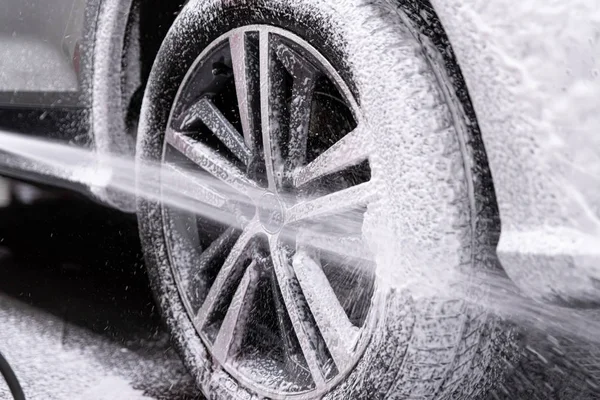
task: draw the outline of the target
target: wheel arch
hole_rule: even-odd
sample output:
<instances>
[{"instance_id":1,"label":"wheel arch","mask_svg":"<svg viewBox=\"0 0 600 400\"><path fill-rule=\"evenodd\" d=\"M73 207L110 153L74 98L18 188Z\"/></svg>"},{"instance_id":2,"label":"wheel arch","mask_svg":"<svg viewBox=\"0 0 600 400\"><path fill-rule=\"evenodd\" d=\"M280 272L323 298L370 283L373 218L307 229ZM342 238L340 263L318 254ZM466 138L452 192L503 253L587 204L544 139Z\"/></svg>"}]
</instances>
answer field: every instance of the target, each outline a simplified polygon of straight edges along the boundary
<instances>
[{"instance_id":1,"label":"wheel arch","mask_svg":"<svg viewBox=\"0 0 600 400\"><path fill-rule=\"evenodd\" d=\"M164 37L186 0L165 1L155 0L89 0L88 4L87 27L87 42L92 44L88 46L87 61L89 68L85 86L89 89L91 109L89 129L96 151L100 154L109 154L133 158L135 151L135 138L141 103L141 97L156 55ZM128 212L133 212L135 199L131 193L124 193L108 188L91 188L92 194L102 202Z\"/></svg>"},{"instance_id":2,"label":"wheel arch","mask_svg":"<svg viewBox=\"0 0 600 400\"><path fill-rule=\"evenodd\" d=\"M430 0L384 0L400 9L414 27L414 32L428 58L441 56L442 60L437 63L445 67L443 73L447 74L446 82L451 82L452 86L445 89L453 92L459 104L453 104L453 108L459 109L459 112L463 114L462 118L466 118L471 142L467 146L472 153L472 160L477 165L465 167L473 169L475 176L472 184L479 186L473 188L474 192L484 193L494 201L488 201L483 209L473 210L473 218L479 218L479 223L484 223L489 234L489 245L495 248L498 243L500 232L500 222L498 206L496 199L496 191L486 149L485 135L479 125L477 109L472 101L467 78L462 71L460 55L454 51L453 42L447 33L442 18L438 15L438 10ZM436 48L433 52L428 50L432 46ZM443 86L442 79L439 84Z\"/></svg>"}]
</instances>

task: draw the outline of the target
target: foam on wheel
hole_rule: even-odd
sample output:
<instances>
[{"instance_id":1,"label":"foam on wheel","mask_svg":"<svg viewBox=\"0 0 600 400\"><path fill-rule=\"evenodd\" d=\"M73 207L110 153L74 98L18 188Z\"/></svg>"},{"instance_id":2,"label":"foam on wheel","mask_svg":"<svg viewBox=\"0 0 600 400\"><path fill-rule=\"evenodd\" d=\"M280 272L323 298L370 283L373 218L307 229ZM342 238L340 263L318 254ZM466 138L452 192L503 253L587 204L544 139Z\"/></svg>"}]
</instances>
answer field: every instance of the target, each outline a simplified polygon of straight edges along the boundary
<instances>
[{"instance_id":1,"label":"foam on wheel","mask_svg":"<svg viewBox=\"0 0 600 400\"><path fill-rule=\"evenodd\" d=\"M185 7L161 47L146 90L138 135L137 160L162 162L170 171L183 174L192 170L234 188L245 208L213 188L199 187L195 193L218 209L231 211L232 220L217 222L141 198L138 203L141 234L152 283L180 351L205 394L213 398L386 398L472 398L485 388L484 373L491 361L492 324L485 314L452 297L448 289L473 271L493 263L486 238L495 233L479 212L494 199L476 183L481 169L474 158L472 134L441 60L423 48L403 14L385 3L350 0L343 2L267 0L254 2L192 1ZM438 293L417 285L432 281Z\"/></svg>"}]
</instances>

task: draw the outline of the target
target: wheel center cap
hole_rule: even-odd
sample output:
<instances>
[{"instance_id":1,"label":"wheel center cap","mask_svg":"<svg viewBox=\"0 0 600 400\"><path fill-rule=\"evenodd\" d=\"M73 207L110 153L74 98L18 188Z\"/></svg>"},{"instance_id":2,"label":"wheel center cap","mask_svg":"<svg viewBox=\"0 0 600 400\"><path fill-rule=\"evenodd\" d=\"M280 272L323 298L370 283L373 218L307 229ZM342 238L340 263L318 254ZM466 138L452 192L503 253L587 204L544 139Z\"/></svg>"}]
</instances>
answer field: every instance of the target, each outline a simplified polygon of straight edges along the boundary
<instances>
[{"instance_id":1,"label":"wheel center cap","mask_svg":"<svg viewBox=\"0 0 600 400\"><path fill-rule=\"evenodd\" d=\"M258 208L259 219L265 231L273 234L278 233L281 229L284 223L284 207L277 195L270 192L268 192L261 196Z\"/></svg>"}]
</instances>

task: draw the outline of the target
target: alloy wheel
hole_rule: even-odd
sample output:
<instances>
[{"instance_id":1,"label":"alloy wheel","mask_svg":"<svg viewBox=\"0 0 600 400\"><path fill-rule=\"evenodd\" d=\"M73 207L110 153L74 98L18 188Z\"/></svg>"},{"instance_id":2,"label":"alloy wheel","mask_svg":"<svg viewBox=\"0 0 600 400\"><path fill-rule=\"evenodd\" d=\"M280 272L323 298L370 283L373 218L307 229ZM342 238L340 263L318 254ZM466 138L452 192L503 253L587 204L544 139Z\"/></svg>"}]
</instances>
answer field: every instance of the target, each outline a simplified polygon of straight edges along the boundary
<instances>
[{"instance_id":1,"label":"alloy wheel","mask_svg":"<svg viewBox=\"0 0 600 400\"><path fill-rule=\"evenodd\" d=\"M376 194L369 163L370 146L369 131L349 86L318 51L296 35L278 28L260 25L236 29L217 39L200 54L181 85L170 115L163 154L164 168L187 177L190 196L207 204L207 209L226 210L232 218L208 218L210 211L196 215L164 205L163 215L169 255L178 290L189 316L213 358L228 372L258 392L273 398L312 397L328 390L350 372L364 350L372 329L376 299L374 259L363 231L363 218Z\"/></svg>"}]
</instances>

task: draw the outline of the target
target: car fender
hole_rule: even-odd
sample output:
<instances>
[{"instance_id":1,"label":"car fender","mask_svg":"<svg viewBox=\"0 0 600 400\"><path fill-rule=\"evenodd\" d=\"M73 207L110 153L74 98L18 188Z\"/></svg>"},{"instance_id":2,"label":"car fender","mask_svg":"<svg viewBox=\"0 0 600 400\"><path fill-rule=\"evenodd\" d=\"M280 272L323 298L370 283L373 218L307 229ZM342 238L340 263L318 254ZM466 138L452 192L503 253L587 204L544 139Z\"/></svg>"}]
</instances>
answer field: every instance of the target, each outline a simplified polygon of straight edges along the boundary
<instances>
[{"instance_id":1,"label":"car fender","mask_svg":"<svg viewBox=\"0 0 600 400\"><path fill-rule=\"evenodd\" d=\"M133 0L96 0L99 8L94 28L93 50L91 60L93 72L90 83L90 91L92 103L92 116L90 128L93 133L94 142L100 164L109 159L106 155L119 156L129 158L133 157L135 145L135 136L126 128L124 113L135 90L141 85L139 43L139 32L136 28L127 33L128 22L131 14L137 15ZM130 194L104 187L91 187L91 192L102 201L121 210L130 212L134 210L135 198ZM127 54L123 53L127 34L134 36L130 42L135 43L128 47ZM127 61L127 67L124 69L123 56ZM121 84L127 74L126 85ZM137 28L140 24L134 23L132 27ZM113 165L106 165L108 169Z\"/></svg>"},{"instance_id":2,"label":"car fender","mask_svg":"<svg viewBox=\"0 0 600 400\"><path fill-rule=\"evenodd\" d=\"M481 131L495 188L502 226L502 231L497 251L501 263L514 282L533 297L563 304L600 304L600 3L581 0L539 2L535 0L468 0L430 0L446 32L465 80Z\"/></svg>"}]
</instances>

